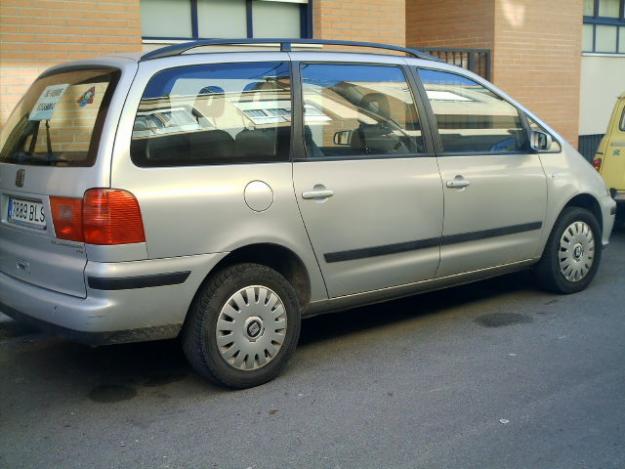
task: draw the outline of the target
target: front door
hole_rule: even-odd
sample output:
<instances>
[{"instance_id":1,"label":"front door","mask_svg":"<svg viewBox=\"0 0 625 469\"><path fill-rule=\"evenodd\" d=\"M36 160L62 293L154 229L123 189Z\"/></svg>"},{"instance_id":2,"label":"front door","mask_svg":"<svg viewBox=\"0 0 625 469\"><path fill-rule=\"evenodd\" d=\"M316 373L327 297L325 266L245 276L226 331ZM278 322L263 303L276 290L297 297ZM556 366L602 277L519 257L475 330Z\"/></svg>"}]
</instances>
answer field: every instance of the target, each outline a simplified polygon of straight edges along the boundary
<instances>
[{"instance_id":1,"label":"front door","mask_svg":"<svg viewBox=\"0 0 625 469\"><path fill-rule=\"evenodd\" d=\"M294 162L294 187L301 212L331 298L411 283L434 277L439 261L439 243L442 230L443 197L440 178L435 157L425 155L426 148L412 92L400 67L383 65L310 63L301 65L304 108L304 132L307 158Z\"/></svg>"},{"instance_id":2,"label":"front door","mask_svg":"<svg viewBox=\"0 0 625 469\"><path fill-rule=\"evenodd\" d=\"M547 187L546 178L538 155L529 151L527 136L519 111L508 102L477 82L458 74L431 70L420 70L419 75L424 86L437 122L440 145L439 165L444 189L445 210L439 276L470 272L535 258L540 253L541 237L547 202Z\"/></svg>"}]
</instances>

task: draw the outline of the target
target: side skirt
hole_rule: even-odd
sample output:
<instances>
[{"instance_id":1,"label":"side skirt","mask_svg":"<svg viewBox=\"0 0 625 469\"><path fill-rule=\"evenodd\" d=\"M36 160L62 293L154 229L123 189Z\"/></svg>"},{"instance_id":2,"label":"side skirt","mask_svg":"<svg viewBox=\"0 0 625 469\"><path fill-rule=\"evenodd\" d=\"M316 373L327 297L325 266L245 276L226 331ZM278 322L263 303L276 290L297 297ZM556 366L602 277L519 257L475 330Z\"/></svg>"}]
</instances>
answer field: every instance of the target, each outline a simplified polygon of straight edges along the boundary
<instances>
[{"instance_id":1,"label":"side skirt","mask_svg":"<svg viewBox=\"0 0 625 469\"><path fill-rule=\"evenodd\" d=\"M536 263L539 259L532 259L495 267L438 278L397 286L334 298L311 303L305 307L302 313L302 318L308 318L323 314L330 313L407 297L417 294L435 291L471 283L523 270Z\"/></svg>"}]
</instances>

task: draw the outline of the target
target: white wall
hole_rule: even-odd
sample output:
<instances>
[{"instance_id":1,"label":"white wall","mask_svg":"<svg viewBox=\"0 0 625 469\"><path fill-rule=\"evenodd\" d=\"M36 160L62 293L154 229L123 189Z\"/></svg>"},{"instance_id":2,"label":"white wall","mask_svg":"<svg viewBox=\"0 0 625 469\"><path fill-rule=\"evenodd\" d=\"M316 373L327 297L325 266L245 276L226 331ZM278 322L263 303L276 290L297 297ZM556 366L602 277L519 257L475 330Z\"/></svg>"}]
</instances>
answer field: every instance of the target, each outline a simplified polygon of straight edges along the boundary
<instances>
[{"instance_id":1,"label":"white wall","mask_svg":"<svg viewBox=\"0 0 625 469\"><path fill-rule=\"evenodd\" d=\"M581 71L580 122L580 135L604 134L606 130L615 104L618 97L625 92L625 55L607 56L584 55L582 58Z\"/></svg>"}]
</instances>

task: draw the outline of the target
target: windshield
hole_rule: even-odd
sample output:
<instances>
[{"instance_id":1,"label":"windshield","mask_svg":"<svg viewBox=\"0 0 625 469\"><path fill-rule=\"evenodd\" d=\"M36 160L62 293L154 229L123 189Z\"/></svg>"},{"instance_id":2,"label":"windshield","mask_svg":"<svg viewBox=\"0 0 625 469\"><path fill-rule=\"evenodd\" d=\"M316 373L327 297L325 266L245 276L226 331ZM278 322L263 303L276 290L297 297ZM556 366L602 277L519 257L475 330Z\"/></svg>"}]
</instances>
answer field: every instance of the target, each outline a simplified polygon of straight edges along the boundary
<instances>
[{"instance_id":1,"label":"windshield","mask_svg":"<svg viewBox=\"0 0 625 469\"><path fill-rule=\"evenodd\" d=\"M119 70L108 68L69 71L46 76L37 80L30 88L9 119L0 138L0 162L30 165L82 166L91 166L95 160L98 146L98 141L110 99L119 76Z\"/></svg>"}]
</instances>

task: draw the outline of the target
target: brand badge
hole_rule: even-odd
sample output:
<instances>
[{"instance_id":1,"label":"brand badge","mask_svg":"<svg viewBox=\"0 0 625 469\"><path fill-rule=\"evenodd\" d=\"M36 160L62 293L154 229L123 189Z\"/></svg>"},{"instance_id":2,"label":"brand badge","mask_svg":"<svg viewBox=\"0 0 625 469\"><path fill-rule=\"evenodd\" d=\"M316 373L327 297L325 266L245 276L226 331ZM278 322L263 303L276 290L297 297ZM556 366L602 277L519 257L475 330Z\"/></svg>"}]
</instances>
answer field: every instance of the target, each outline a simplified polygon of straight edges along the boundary
<instances>
[{"instance_id":1,"label":"brand badge","mask_svg":"<svg viewBox=\"0 0 625 469\"><path fill-rule=\"evenodd\" d=\"M261 330L261 327L258 321L253 321L248 325L247 330L247 332L250 337L253 338L257 337Z\"/></svg>"}]
</instances>

